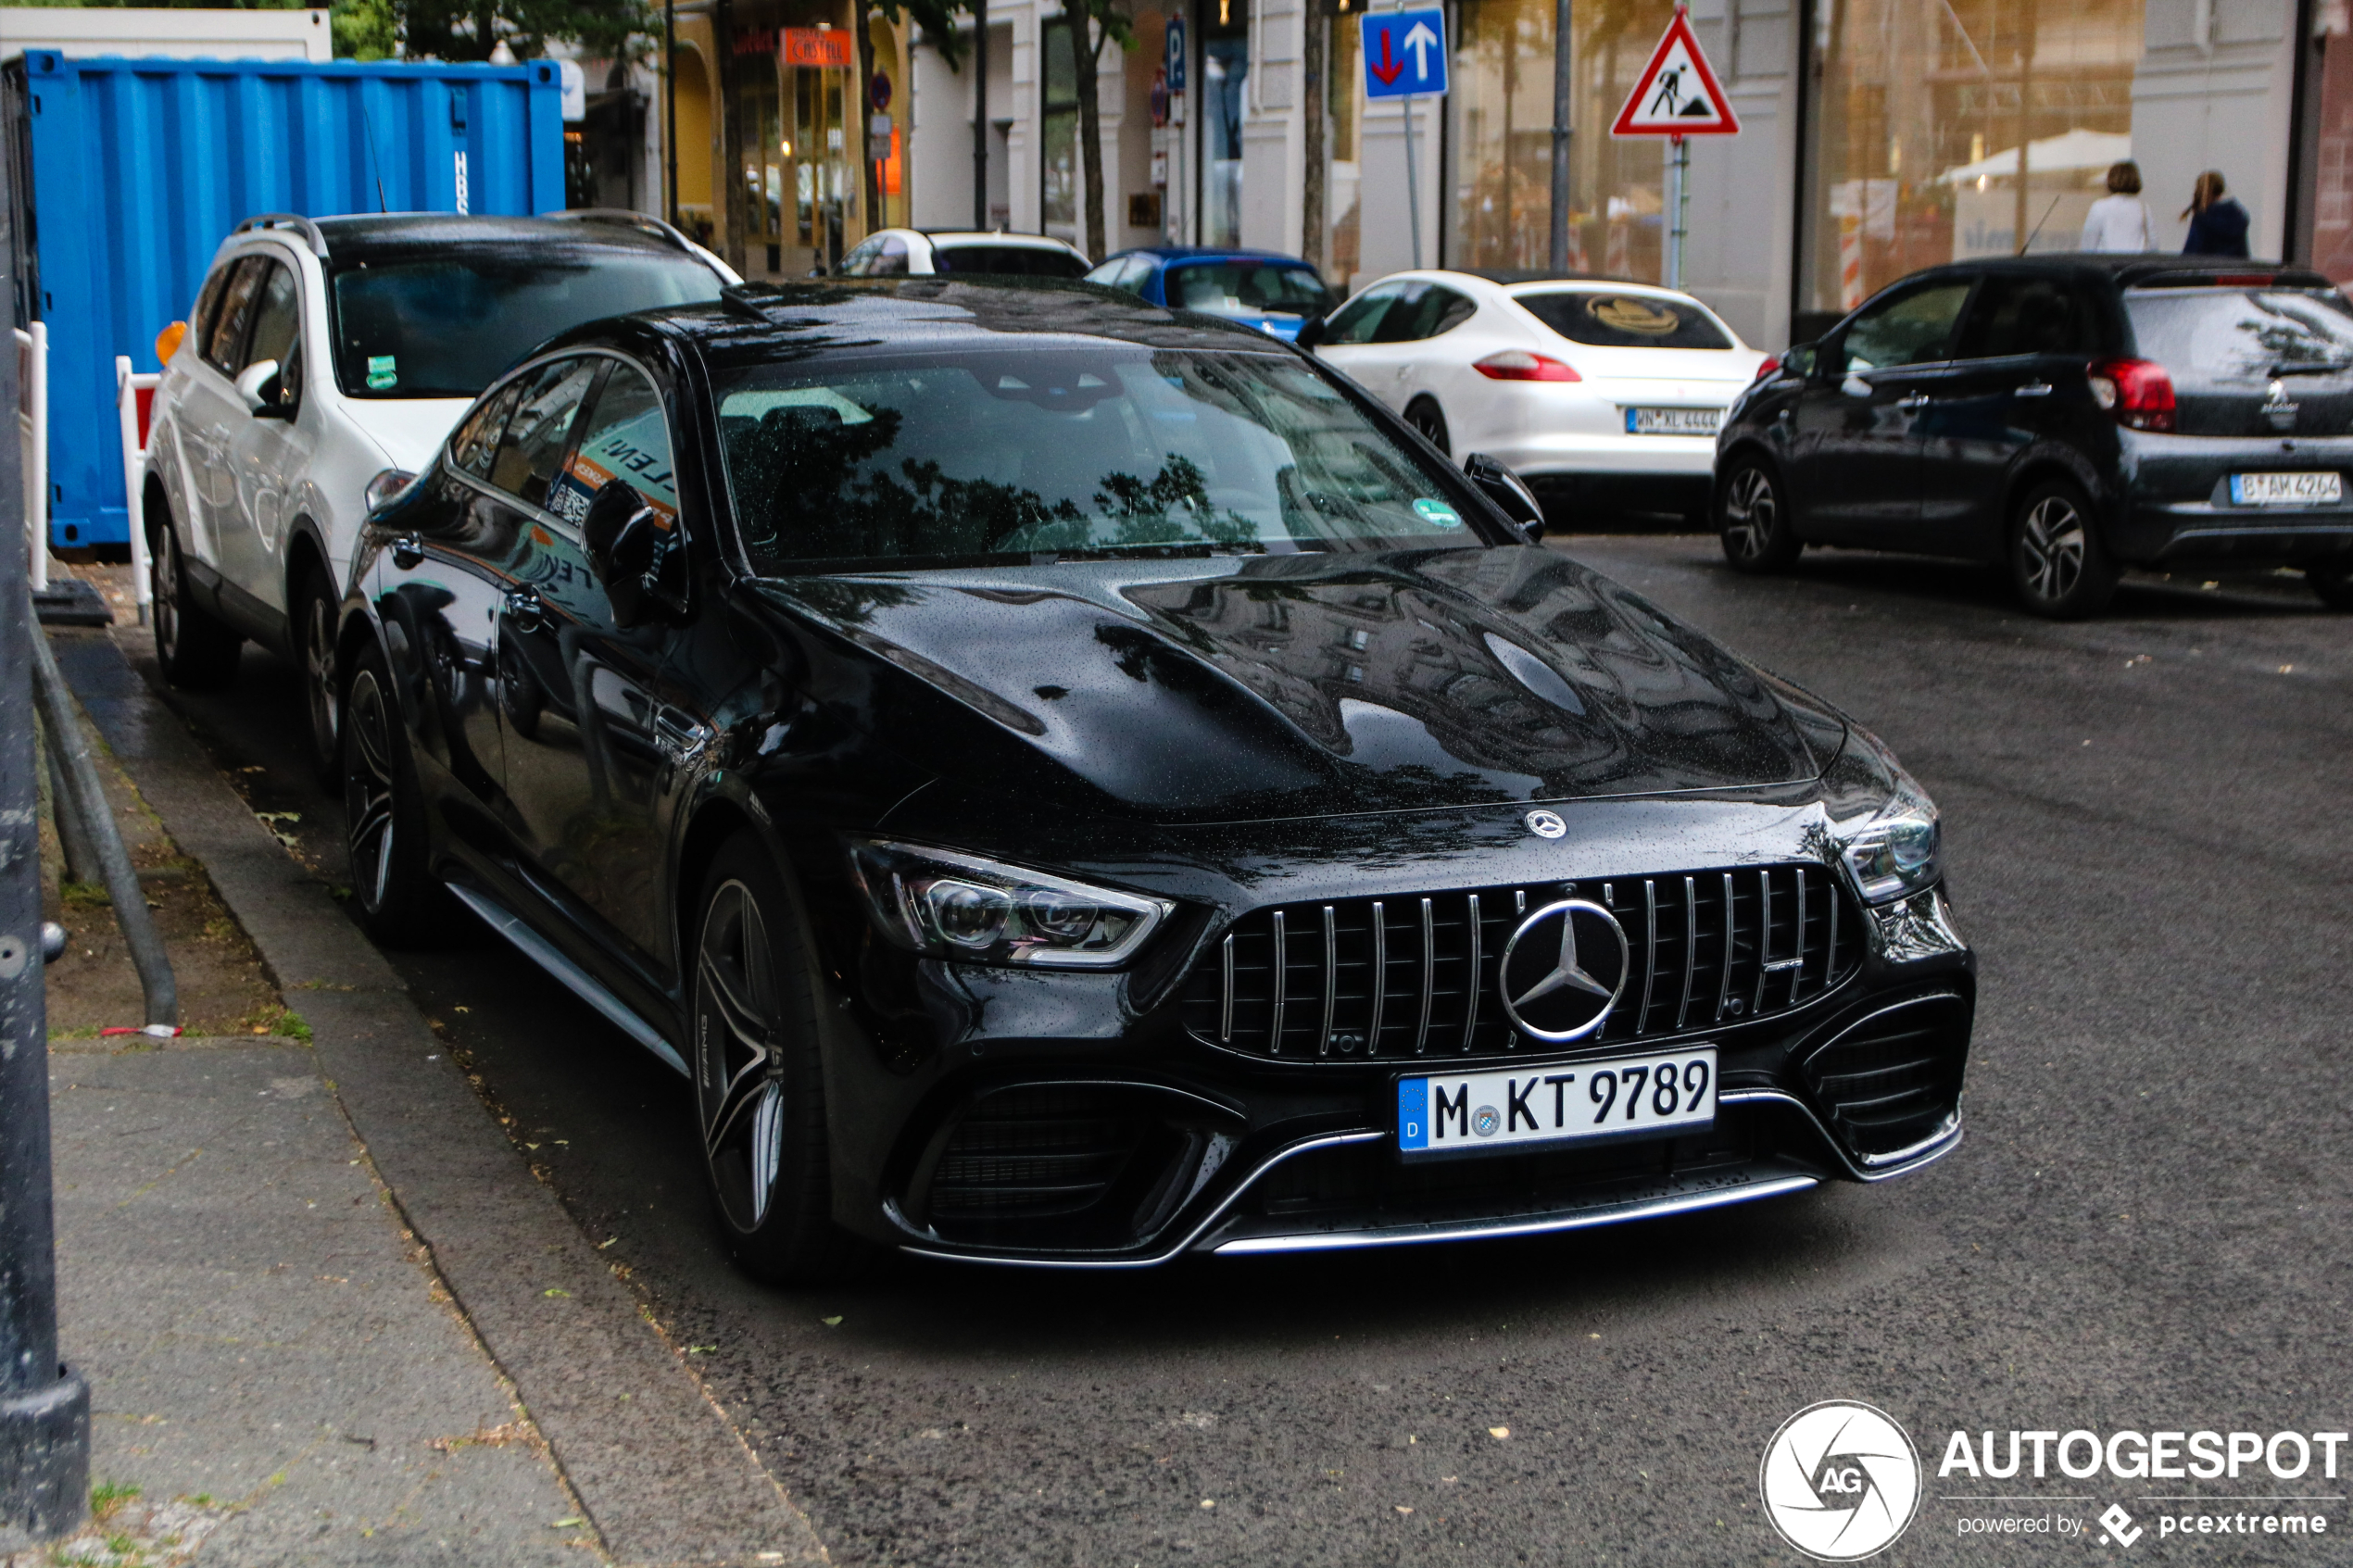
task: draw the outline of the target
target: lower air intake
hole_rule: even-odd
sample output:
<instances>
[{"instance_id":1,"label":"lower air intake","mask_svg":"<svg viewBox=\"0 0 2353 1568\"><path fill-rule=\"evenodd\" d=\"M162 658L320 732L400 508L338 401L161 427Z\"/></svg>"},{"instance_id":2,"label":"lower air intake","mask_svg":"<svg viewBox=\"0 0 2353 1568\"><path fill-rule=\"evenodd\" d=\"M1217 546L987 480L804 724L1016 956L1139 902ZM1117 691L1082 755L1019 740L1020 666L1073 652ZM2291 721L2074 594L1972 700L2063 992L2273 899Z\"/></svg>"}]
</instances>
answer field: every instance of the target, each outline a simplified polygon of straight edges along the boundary
<instances>
[{"instance_id":1,"label":"lower air intake","mask_svg":"<svg viewBox=\"0 0 2353 1568\"><path fill-rule=\"evenodd\" d=\"M1931 1138L1957 1109L1970 1032L1971 1005L1959 995L1942 993L1881 1010L1852 1026L1805 1060L1804 1075L1827 1123L1851 1153L1867 1160L1893 1155Z\"/></svg>"}]
</instances>

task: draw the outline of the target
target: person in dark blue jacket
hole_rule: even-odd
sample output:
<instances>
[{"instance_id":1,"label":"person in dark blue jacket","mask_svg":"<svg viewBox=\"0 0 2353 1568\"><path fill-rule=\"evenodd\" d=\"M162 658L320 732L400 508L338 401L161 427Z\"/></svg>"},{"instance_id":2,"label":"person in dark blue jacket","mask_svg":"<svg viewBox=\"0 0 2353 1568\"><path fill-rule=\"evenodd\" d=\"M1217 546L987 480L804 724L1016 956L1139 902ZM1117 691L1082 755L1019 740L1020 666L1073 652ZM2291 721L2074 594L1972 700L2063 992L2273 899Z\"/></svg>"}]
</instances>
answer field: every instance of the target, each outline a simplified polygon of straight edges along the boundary
<instances>
[{"instance_id":1,"label":"person in dark blue jacket","mask_svg":"<svg viewBox=\"0 0 2353 1568\"><path fill-rule=\"evenodd\" d=\"M2183 254L2242 257L2249 256L2247 237L2251 220L2247 210L2234 198L2226 196L2224 178L2220 171L2208 170L2196 177L2191 205L2181 214L2190 224Z\"/></svg>"}]
</instances>

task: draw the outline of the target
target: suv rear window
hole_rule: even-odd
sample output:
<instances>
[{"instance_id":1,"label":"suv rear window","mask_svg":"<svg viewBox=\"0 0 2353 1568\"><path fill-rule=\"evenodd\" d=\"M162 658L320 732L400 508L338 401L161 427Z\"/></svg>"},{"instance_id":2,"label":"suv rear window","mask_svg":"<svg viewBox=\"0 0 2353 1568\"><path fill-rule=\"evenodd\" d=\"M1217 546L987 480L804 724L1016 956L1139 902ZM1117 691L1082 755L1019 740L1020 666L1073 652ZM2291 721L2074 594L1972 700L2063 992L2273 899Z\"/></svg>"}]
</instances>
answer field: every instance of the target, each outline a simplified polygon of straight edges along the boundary
<instances>
[{"instance_id":1,"label":"suv rear window","mask_svg":"<svg viewBox=\"0 0 2353 1568\"><path fill-rule=\"evenodd\" d=\"M2287 291L2194 288L2126 292L2124 298L2142 358L2160 363L2174 373L2216 380L2261 380L2284 372L2353 369L2353 308L2334 290Z\"/></svg>"},{"instance_id":2,"label":"suv rear window","mask_svg":"<svg viewBox=\"0 0 2353 1568\"><path fill-rule=\"evenodd\" d=\"M1042 247L985 245L937 245L934 257L934 267L939 273L1018 275L1063 279L1081 279L1088 270L1083 259L1067 252Z\"/></svg>"},{"instance_id":3,"label":"suv rear window","mask_svg":"<svg viewBox=\"0 0 2353 1568\"><path fill-rule=\"evenodd\" d=\"M1581 290L1514 294L1512 298L1560 336L1579 344L1599 346L1725 350L1734 345L1725 332L1706 315L1690 305L1654 296Z\"/></svg>"},{"instance_id":4,"label":"suv rear window","mask_svg":"<svg viewBox=\"0 0 2353 1568\"><path fill-rule=\"evenodd\" d=\"M586 249L552 252L543 244L525 250L490 247L359 261L335 270L331 286L335 374L345 395L356 398L474 397L510 364L557 333L592 320L649 308L719 300L722 282L708 266L690 257Z\"/></svg>"},{"instance_id":5,"label":"suv rear window","mask_svg":"<svg viewBox=\"0 0 2353 1568\"><path fill-rule=\"evenodd\" d=\"M1164 287L1171 307L1228 316L1266 312L1320 316L1335 303L1317 273L1306 267L1237 260L1181 263L1169 269Z\"/></svg>"}]
</instances>

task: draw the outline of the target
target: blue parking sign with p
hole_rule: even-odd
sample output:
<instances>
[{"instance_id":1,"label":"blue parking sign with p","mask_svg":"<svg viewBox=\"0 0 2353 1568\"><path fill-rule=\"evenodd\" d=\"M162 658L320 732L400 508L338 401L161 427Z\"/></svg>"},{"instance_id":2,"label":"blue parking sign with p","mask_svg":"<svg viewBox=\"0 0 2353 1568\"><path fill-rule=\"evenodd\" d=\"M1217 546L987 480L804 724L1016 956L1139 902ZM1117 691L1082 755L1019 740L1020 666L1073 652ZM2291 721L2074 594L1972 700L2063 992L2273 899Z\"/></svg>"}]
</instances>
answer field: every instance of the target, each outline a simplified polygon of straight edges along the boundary
<instances>
[{"instance_id":1,"label":"blue parking sign with p","mask_svg":"<svg viewBox=\"0 0 2353 1568\"><path fill-rule=\"evenodd\" d=\"M1444 12L1440 8L1364 13L1360 21L1365 92L1368 98L1441 94L1447 91L1447 56Z\"/></svg>"}]
</instances>

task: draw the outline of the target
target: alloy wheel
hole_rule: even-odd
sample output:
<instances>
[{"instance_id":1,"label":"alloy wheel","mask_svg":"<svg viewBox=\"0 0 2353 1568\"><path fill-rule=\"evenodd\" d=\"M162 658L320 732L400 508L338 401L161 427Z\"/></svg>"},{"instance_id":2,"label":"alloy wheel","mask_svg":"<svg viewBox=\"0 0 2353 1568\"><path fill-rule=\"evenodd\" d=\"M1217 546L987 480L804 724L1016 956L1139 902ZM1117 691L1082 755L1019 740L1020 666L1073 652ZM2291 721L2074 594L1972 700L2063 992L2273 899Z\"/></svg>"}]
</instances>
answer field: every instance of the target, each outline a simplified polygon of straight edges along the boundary
<instances>
[{"instance_id":1,"label":"alloy wheel","mask_svg":"<svg viewBox=\"0 0 2353 1568\"><path fill-rule=\"evenodd\" d=\"M1727 543L1743 561L1755 561L1765 555L1780 525L1778 499L1768 477L1761 469L1751 467L1740 470L1726 493L1723 533Z\"/></svg>"},{"instance_id":2,"label":"alloy wheel","mask_svg":"<svg viewBox=\"0 0 2353 1568\"><path fill-rule=\"evenodd\" d=\"M1441 453L1451 455L1448 431L1442 415L1433 404L1422 402L1410 407L1405 416L1407 423Z\"/></svg>"},{"instance_id":3,"label":"alloy wheel","mask_svg":"<svg viewBox=\"0 0 2353 1568\"><path fill-rule=\"evenodd\" d=\"M321 758L331 758L336 731L335 658L332 608L324 595L313 591L306 592L307 608L304 632L304 659L308 713L315 745Z\"/></svg>"},{"instance_id":4,"label":"alloy wheel","mask_svg":"<svg viewBox=\"0 0 2353 1568\"><path fill-rule=\"evenodd\" d=\"M706 914L698 947L695 1027L697 1098L706 1158L721 1208L734 1229L749 1235L766 1220L781 1162L785 1108L781 1053L776 1047L779 1003L773 949L759 902L743 882L730 879L714 893Z\"/></svg>"},{"instance_id":5,"label":"alloy wheel","mask_svg":"<svg viewBox=\"0 0 2353 1568\"><path fill-rule=\"evenodd\" d=\"M382 909L390 889L396 834L395 782L389 706L372 671L363 668L354 679L348 706L345 786L350 864L366 909Z\"/></svg>"},{"instance_id":6,"label":"alloy wheel","mask_svg":"<svg viewBox=\"0 0 2353 1568\"><path fill-rule=\"evenodd\" d=\"M180 630L179 577L175 537L170 527L160 530L149 560L150 613L155 640L160 658L168 666L176 654Z\"/></svg>"},{"instance_id":7,"label":"alloy wheel","mask_svg":"<svg viewBox=\"0 0 2353 1568\"><path fill-rule=\"evenodd\" d=\"M2087 546L2083 521L2074 506L2063 495L2052 495L2040 499L2026 514L2020 534L2023 580L2029 593L2047 604L2066 599L2082 578Z\"/></svg>"}]
</instances>

